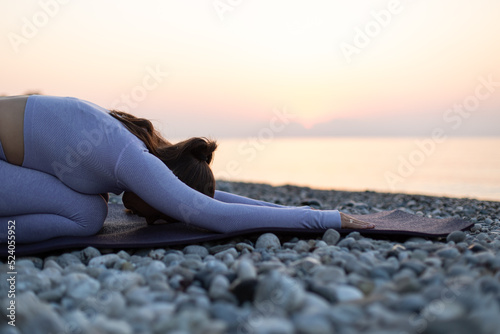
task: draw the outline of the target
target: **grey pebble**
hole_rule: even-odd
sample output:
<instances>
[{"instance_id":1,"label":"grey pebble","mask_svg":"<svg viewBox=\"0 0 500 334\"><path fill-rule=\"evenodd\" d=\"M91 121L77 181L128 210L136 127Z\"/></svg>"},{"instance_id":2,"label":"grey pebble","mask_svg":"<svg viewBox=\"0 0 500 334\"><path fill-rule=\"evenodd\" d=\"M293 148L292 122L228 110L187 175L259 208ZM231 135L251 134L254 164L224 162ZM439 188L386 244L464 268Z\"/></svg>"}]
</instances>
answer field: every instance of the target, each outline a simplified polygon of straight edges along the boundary
<instances>
[{"instance_id":1,"label":"grey pebble","mask_svg":"<svg viewBox=\"0 0 500 334\"><path fill-rule=\"evenodd\" d=\"M80 257L82 262L86 264L92 259L101 255L100 251L93 247L87 247L80 252Z\"/></svg>"},{"instance_id":2,"label":"grey pebble","mask_svg":"<svg viewBox=\"0 0 500 334\"><path fill-rule=\"evenodd\" d=\"M27 292L16 295L16 303L23 306L17 308L16 319L16 325L22 333L38 334L55 333L62 333L65 328L63 321L53 309L46 303L41 302L33 292L29 291Z\"/></svg>"},{"instance_id":3,"label":"grey pebble","mask_svg":"<svg viewBox=\"0 0 500 334\"><path fill-rule=\"evenodd\" d=\"M126 321L122 320L116 320L110 319L100 315L98 315L94 321L94 326L97 333L116 334L132 334L133 330L131 326Z\"/></svg>"},{"instance_id":4,"label":"grey pebble","mask_svg":"<svg viewBox=\"0 0 500 334\"><path fill-rule=\"evenodd\" d=\"M294 321L296 332L303 334L329 334L334 333L331 322L329 320L325 315L319 314L299 314L293 318L293 323Z\"/></svg>"},{"instance_id":5,"label":"grey pebble","mask_svg":"<svg viewBox=\"0 0 500 334\"><path fill-rule=\"evenodd\" d=\"M281 244L279 239L275 234L271 233L265 233L260 236L257 240L255 246L255 248L260 249L264 249L271 250L276 249L281 247Z\"/></svg>"},{"instance_id":6,"label":"grey pebble","mask_svg":"<svg viewBox=\"0 0 500 334\"><path fill-rule=\"evenodd\" d=\"M184 248L183 251L184 254L195 254L199 255L202 259L206 257L209 253L208 249L202 246L196 245L189 245Z\"/></svg>"},{"instance_id":7,"label":"grey pebble","mask_svg":"<svg viewBox=\"0 0 500 334\"><path fill-rule=\"evenodd\" d=\"M252 279L257 277L256 269L252 261L248 259L243 259L239 261L237 269L237 277L242 280L248 279Z\"/></svg>"},{"instance_id":8,"label":"grey pebble","mask_svg":"<svg viewBox=\"0 0 500 334\"><path fill-rule=\"evenodd\" d=\"M460 253L458 249L451 247L447 247L449 248L444 248L437 251L436 254L438 256L442 258L450 259L454 259L460 256Z\"/></svg>"},{"instance_id":9,"label":"grey pebble","mask_svg":"<svg viewBox=\"0 0 500 334\"><path fill-rule=\"evenodd\" d=\"M85 274L81 273L73 273L65 276L62 281L67 286L66 293L68 296L78 300L82 300L88 297L96 294L99 290L101 285L100 285L99 281Z\"/></svg>"},{"instance_id":10,"label":"grey pebble","mask_svg":"<svg viewBox=\"0 0 500 334\"><path fill-rule=\"evenodd\" d=\"M227 255L231 255L233 259L237 257L238 257L238 251L236 250L237 249L232 247L230 248L219 252L214 255L217 260L223 260Z\"/></svg>"},{"instance_id":11,"label":"grey pebble","mask_svg":"<svg viewBox=\"0 0 500 334\"><path fill-rule=\"evenodd\" d=\"M231 301L236 299L229 291L230 283L226 276L220 275L216 275L212 280L210 287L208 291L208 296L213 300L226 300Z\"/></svg>"},{"instance_id":12,"label":"grey pebble","mask_svg":"<svg viewBox=\"0 0 500 334\"><path fill-rule=\"evenodd\" d=\"M126 260L130 260L130 256L131 257L129 253L123 250L122 250L117 253L117 254L120 258Z\"/></svg>"},{"instance_id":13,"label":"grey pebble","mask_svg":"<svg viewBox=\"0 0 500 334\"><path fill-rule=\"evenodd\" d=\"M427 305L427 301L424 297L419 294L413 293L404 295L395 302L393 306L394 310L407 312L414 313L419 313L421 309L422 309Z\"/></svg>"},{"instance_id":14,"label":"grey pebble","mask_svg":"<svg viewBox=\"0 0 500 334\"><path fill-rule=\"evenodd\" d=\"M254 247L251 245L250 244L241 242L241 243L236 244L235 248L239 251L247 250L251 252L255 251L254 250Z\"/></svg>"},{"instance_id":15,"label":"grey pebble","mask_svg":"<svg viewBox=\"0 0 500 334\"><path fill-rule=\"evenodd\" d=\"M447 237L447 242L452 241L456 243L458 243L465 240L466 236L464 232L462 231L452 231Z\"/></svg>"},{"instance_id":16,"label":"grey pebble","mask_svg":"<svg viewBox=\"0 0 500 334\"><path fill-rule=\"evenodd\" d=\"M311 246L307 241L303 240L299 240L292 249L298 253L308 252L311 248Z\"/></svg>"},{"instance_id":17,"label":"grey pebble","mask_svg":"<svg viewBox=\"0 0 500 334\"><path fill-rule=\"evenodd\" d=\"M278 308L290 312L300 308L305 299L305 292L301 284L297 281L287 276L281 274L277 271L272 271L260 279L255 294L255 303L258 305L264 305L268 303L274 304Z\"/></svg>"},{"instance_id":18,"label":"grey pebble","mask_svg":"<svg viewBox=\"0 0 500 334\"><path fill-rule=\"evenodd\" d=\"M122 260L117 254L105 254L107 255L103 255L95 257L94 257L89 261L88 266L91 267L102 267L109 268L113 267L116 262Z\"/></svg>"},{"instance_id":19,"label":"grey pebble","mask_svg":"<svg viewBox=\"0 0 500 334\"><path fill-rule=\"evenodd\" d=\"M485 224L490 225L494 222L493 221L491 218L486 218L484 221Z\"/></svg>"},{"instance_id":20,"label":"grey pebble","mask_svg":"<svg viewBox=\"0 0 500 334\"><path fill-rule=\"evenodd\" d=\"M336 245L339 247L344 247L350 249L354 247L352 246L356 244L356 240L354 238L350 237L347 237L343 239Z\"/></svg>"},{"instance_id":21,"label":"grey pebble","mask_svg":"<svg viewBox=\"0 0 500 334\"><path fill-rule=\"evenodd\" d=\"M340 302L344 302L356 300L361 299L364 297L363 293L358 289L352 286L346 285L340 285L336 287L335 286L335 291L337 300Z\"/></svg>"},{"instance_id":22,"label":"grey pebble","mask_svg":"<svg viewBox=\"0 0 500 334\"><path fill-rule=\"evenodd\" d=\"M294 327L291 321L285 318L270 317L268 318L262 318L258 320L254 320L255 324L250 323L248 324L249 332L257 334L294 334Z\"/></svg>"}]
</instances>

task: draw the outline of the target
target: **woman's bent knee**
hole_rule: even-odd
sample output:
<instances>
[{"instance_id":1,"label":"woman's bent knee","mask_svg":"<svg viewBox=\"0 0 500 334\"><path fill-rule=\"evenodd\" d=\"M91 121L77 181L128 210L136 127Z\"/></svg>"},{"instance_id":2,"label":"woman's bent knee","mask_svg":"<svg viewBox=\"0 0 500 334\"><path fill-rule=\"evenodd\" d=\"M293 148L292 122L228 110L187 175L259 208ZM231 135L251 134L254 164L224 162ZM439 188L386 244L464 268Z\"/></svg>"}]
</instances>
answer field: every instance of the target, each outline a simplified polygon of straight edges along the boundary
<instances>
[{"instance_id":1,"label":"woman's bent knee","mask_svg":"<svg viewBox=\"0 0 500 334\"><path fill-rule=\"evenodd\" d=\"M108 205L100 195L88 195L86 201L85 205L81 205L80 209L81 211L77 220L77 224L81 227L79 235L84 236L88 236L93 235L99 232L102 227L107 216L108 210Z\"/></svg>"}]
</instances>

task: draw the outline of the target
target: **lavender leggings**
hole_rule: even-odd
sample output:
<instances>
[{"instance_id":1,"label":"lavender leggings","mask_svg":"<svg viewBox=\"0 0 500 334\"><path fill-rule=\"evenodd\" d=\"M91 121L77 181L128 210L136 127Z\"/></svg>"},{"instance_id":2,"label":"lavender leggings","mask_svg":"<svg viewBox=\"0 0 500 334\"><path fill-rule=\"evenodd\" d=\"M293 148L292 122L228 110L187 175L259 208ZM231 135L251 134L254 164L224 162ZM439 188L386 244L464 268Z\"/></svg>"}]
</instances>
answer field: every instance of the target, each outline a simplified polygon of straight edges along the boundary
<instances>
[{"instance_id":1,"label":"lavender leggings","mask_svg":"<svg viewBox=\"0 0 500 334\"><path fill-rule=\"evenodd\" d=\"M60 180L53 176L43 172L11 164L5 161L5 155L0 145L0 177L2 181L0 193L0 243L6 242L8 220L16 221L15 226L16 242L27 243L58 236L71 235L92 235L99 231L107 215L107 202L99 195L90 195L77 192L64 185ZM50 222L50 227L45 224L39 222Z\"/></svg>"}]
</instances>

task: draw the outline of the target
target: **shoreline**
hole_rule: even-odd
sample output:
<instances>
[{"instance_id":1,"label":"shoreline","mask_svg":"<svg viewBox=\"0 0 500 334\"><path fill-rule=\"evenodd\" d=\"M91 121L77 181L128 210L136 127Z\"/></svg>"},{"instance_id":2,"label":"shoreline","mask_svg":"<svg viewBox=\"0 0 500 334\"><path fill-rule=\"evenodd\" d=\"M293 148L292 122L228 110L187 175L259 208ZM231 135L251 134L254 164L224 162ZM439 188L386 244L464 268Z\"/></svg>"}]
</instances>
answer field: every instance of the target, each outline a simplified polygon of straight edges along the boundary
<instances>
[{"instance_id":1,"label":"shoreline","mask_svg":"<svg viewBox=\"0 0 500 334\"><path fill-rule=\"evenodd\" d=\"M311 186L290 183L276 184L269 183L263 182L255 182L239 180L227 181L229 180L216 180L216 184L220 183L223 187L227 187L228 184L250 185L261 186L269 186L275 188L288 187L297 188L301 188L309 190L330 192L353 193L357 194L364 193L373 193L383 195L403 195L427 197L453 199L470 200L490 202L500 202L500 199L486 199L474 197L462 196L455 196L448 194L417 193L409 192L397 192L383 191L370 189L360 190L350 189L328 188L323 188Z\"/></svg>"},{"instance_id":2,"label":"shoreline","mask_svg":"<svg viewBox=\"0 0 500 334\"><path fill-rule=\"evenodd\" d=\"M450 207L447 211L439 213L435 212L434 218L447 218L453 216L452 211L453 206L462 206L470 204L475 204L484 203L490 206L500 207L500 201L482 200L474 198L441 196L402 193L380 192L368 190L364 191L328 190L292 185L282 185L276 186L265 183L255 183L224 181L217 181L217 189L245 196L275 203L282 204L278 194L283 194L288 193L288 205L300 205L305 200L320 200L321 209L339 209L352 206L350 202L362 202L367 201L365 210L350 213L364 214L384 210L400 209L412 214L417 214L419 205L417 205L419 201L427 201L438 200ZM471 219L474 217L461 215L466 212L455 212L460 218ZM474 214L473 210L467 210L471 216Z\"/></svg>"}]
</instances>

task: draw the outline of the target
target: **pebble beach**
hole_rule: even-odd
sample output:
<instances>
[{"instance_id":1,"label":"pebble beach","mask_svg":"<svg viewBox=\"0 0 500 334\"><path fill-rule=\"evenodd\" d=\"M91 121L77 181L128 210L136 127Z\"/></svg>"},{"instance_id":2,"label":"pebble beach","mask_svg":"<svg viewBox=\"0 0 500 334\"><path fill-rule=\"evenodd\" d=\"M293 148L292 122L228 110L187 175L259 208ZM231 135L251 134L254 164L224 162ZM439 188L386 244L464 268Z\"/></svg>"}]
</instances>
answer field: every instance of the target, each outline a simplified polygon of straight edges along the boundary
<instances>
[{"instance_id":1,"label":"pebble beach","mask_svg":"<svg viewBox=\"0 0 500 334\"><path fill-rule=\"evenodd\" d=\"M165 248L143 249L97 249L92 247L16 258L15 326L8 325L9 288L7 260L0 261L0 304L3 311L0 334L84 334L159 334L164 333L189 334L249 333L268 334L353 334L454 333L495 334L500 332L500 202L403 194L317 190L302 187L230 182L218 182L218 189L253 198L285 205L308 205L318 209L337 209L345 213L362 214L398 209L417 215L435 218L459 217L475 223L470 231L456 231L443 238L395 237L367 237L355 231L342 235L331 229L320 235L303 237L268 233L249 235L221 241ZM120 202L121 198L113 195L109 201Z\"/></svg>"}]
</instances>

